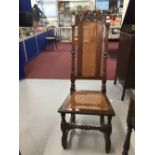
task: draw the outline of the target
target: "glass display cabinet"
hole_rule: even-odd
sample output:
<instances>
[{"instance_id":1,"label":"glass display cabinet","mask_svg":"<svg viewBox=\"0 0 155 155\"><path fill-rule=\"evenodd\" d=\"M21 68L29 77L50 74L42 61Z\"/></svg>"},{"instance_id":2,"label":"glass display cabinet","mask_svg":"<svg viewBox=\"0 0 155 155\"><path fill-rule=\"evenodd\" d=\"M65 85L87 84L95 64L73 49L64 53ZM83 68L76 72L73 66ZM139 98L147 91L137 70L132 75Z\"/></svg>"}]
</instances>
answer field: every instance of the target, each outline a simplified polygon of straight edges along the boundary
<instances>
[{"instance_id":1,"label":"glass display cabinet","mask_svg":"<svg viewBox=\"0 0 155 155\"><path fill-rule=\"evenodd\" d=\"M23 41L23 40L31 38L41 33L46 31L46 27L19 27L19 41Z\"/></svg>"},{"instance_id":2,"label":"glass display cabinet","mask_svg":"<svg viewBox=\"0 0 155 155\"><path fill-rule=\"evenodd\" d=\"M116 12L112 14L111 15L111 22L109 32L109 39L119 39L120 33L121 24L122 20L122 16L123 2L125 0L96 0L96 9L105 10L107 11L108 10L112 12Z\"/></svg>"},{"instance_id":3,"label":"glass display cabinet","mask_svg":"<svg viewBox=\"0 0 155 155\"><path fill-rule=\"evenodd\" d=\"M119 39L120 37L120 31L122 19L122 15L123 3L124 0L113 0L109 1L109 10L111 11L113 11L116 12L111 15L111 22L109 32L109 39L116 40L114 39Z\"/></svg>"},{"instance_id":4,"label":"glass display cabinet","mask_svg":"<svg viewBox=\"0 0 155 155\"><path fill-rule=\"evenodd\" d=\"M119 39L120 35L120 31L122 19L122 13L121 12L117 12L117 13L111 15L111 22L109 30L109 39Z\"/></svg>"},{"instance_id":5,"label":"glass display cabinet","mask_svg":"<svg viewBox=\"0 0 155 155\"><path fill-rule=\"evenodd\" d=\"M71 37L71 12L73 11L90 10L96 9L95 8L95 0L58 0L58 21L59 31L60 41L63 42L69 42Z\"/></svg>"},{"instance_id":6,"label":"glass display cabinet","mask_svg":"<svg viewBox=\"0 0 155 155\"><path fill-rule=\"evenodd\" d=\"M102 10L108 10L115 11L115 14L112 14L111 23L111 25L109 31L109 39L119 39L119 35L120 35L119 31L121 26L122 18L122 12L123 4L124 0L57 0L57 4L58 20L58 35L60 39L60 41L65 42L69 42L71 37L71 12L74 11L89 10L99 9Z\"/></svg>"},{"instance_id":7,"label":"glass display cabinet","mask_svg":"<svg viewBox=\"0 0 155 155\"><path fill-rule=\"evenodd\" d=\"M35 31L34 27L20 27L19 30L19 39L22 40L23 40L34 35L35 35Z\"/></svg>"}]
</instances>

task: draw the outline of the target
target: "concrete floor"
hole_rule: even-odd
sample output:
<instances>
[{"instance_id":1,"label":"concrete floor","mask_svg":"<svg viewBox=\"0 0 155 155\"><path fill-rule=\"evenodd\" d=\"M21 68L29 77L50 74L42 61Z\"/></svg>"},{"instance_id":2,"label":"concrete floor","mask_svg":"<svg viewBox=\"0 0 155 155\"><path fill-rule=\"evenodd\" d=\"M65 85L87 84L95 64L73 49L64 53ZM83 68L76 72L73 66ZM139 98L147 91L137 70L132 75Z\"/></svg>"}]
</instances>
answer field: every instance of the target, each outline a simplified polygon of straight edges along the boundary
<instances>
[{"instance_id":1,"label":"concrete floor","mask_svg":"<svg viewBox=\"0 0 155 155\"><path fill-rule=\"evenodd\" d=\"M61 144L60 115L57 111L59 107L69 93L70 87L70 80L41 80L37 79L31 80L27 79L20 81L20 94L19 111L20 117L19 121L20 125L19 127L20 135L20 148L22 155L86 155L101 155L105 154L105 143L103 134L98 131L86 131L77 129L70 132L69 137L69 149L65 150L62 148ZM113 119L112 122L113 129L111 137L112 146L110 154L115 155L121 155L123 144L125 139L126 131L126 119L128 108L129 98L127 92L124 102L121 101L122 87L117 82L117 85L113 85L113 81L107 81L107 95L109 98L116 113L116 115ZM77 81L77 89L85 89L100 90L102 84L98 81ZM78 116L77 119L78 122L95 124L99 124L99 118L96 116ZM129 155L134 155L134 144L135 134L133 131L131 139L131 145Z\"/></svg>"}]
</instances>

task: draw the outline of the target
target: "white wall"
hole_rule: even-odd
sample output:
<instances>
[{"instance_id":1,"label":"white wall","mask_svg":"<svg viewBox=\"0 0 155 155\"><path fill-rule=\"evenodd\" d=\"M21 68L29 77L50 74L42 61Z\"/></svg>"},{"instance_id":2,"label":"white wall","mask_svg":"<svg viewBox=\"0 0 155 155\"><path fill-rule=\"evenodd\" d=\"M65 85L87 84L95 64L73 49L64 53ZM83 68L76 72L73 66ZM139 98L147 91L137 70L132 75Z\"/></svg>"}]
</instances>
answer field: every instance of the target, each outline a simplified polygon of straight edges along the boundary
<instances>
[{"instance_id":1,"label":"white wall","mask_svg":"<svg viewBox=\"0 0 155 155\"><path fill-rule=\"evenodd\" d=\"M37 4L37 0L31 0L31 5L33 8L34 4Z\"/></svg>"}]
</instances>

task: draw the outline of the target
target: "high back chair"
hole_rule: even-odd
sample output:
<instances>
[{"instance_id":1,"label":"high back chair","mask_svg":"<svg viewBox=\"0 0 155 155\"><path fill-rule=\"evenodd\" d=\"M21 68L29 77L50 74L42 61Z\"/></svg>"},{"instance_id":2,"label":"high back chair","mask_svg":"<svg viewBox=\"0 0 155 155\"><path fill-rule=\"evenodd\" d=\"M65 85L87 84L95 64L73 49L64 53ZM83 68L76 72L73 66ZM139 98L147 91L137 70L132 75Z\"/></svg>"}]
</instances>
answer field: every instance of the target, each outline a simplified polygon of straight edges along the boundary
<instances>
[{"instance_id":1,"label":"high back chair","mask_svg":"<svg viewBox=\"0 0 155 155\"><path fill-rule=\"evenodd\" d=\"M106 95L106 62L107 52L108 38L109 20L108 16L104 13L97 11L88 11L86 12L82 12L76 15L72 15L72 63L71 78L71 82L70 95L66 99L58 111L61 115L62 120L61 124L62 136L62 144L63 148L67 148L67 139L68 133L70 129L75 129L98 130L104 133L106 143L105 144L105 148L107 153L109 153L111 147L111 143L110 136L112 131L112 127L111 122L112 118L115 114L113 109ZM77 91L75 87L75 79L93 79L102 81L102 86L101 91ZM75 116L79 114L84 115L98 115L100 119L100 126L77 125ZM72 114L69 122L66 121L65 116L67 114ZM75 30L77 26L77 36ZM105 119L107 119L107 123L105 123Z\"/></svg>"},{"instance_id":2,"label":"high back chair","mask_svg":"<svg viewBox=\"0 0 155 155\"><path fill-rule=\"evenodd\" d=\"M54 50L54 46L53 45L54 43L57 49L57 28L55 26L51 26L47 28L47 37L45 37L45 47L49 46L50 49L50 43L52 46L52 51Z\"/></svg>"}]
</instances>

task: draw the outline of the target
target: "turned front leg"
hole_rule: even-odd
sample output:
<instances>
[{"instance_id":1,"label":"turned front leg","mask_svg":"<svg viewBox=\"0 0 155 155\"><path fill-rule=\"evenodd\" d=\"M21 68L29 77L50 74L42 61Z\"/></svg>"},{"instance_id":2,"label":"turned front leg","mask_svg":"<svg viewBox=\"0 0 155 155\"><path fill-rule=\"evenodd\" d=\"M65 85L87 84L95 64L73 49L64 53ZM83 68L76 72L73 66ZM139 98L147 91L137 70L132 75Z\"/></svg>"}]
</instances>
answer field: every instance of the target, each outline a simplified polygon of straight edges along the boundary
<instances>
[{"instance_id":1,"label":"turned front leg","mask_svg":"<svg viewBox=\"0 0 155 155\"><path fill-rule=\"evenodd\" d=\"M106 125L106 131L104 132L105 138L106 143L105 144L106 153L109 153L111 148L111 142L110 138L112 131L112 125L111 124L112 116L108 116L108 123Z\"/></svg>"},{"instance_id":2,"label":"turned front leg","mask_svg":"<svg viewBox=\"0 0 155 155\"><path fill-rule=\"evenodd\" d=\"M104 121L104 116L101 115L100 118L100 125L104 125L105 124Z\"/></svg>"},{"instance_id":3,"label":"turned front leg","mask_svg":"<svg viewBox=\"0 0 155 155\"><path fill-rule=\"evenodd\" d=\"M65 113L62 113L61 116L62 119L61 123L62 137L62 145L65 150L67 147L67 140L68 132L67 123L65 119Z\"/></svg>"}]
</instances>

